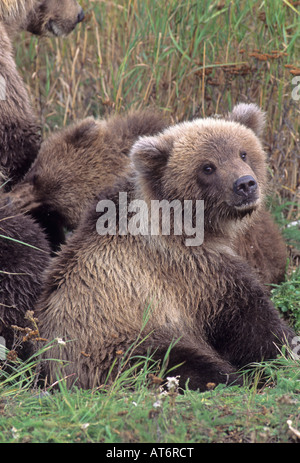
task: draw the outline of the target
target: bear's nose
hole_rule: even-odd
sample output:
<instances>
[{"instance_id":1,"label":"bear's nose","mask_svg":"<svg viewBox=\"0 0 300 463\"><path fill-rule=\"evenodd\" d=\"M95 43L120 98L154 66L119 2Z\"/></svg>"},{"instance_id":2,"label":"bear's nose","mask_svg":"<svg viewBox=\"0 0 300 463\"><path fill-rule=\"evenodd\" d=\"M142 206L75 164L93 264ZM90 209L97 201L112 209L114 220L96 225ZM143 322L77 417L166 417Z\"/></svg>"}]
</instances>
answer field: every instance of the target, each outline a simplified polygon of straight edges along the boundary
<instances>
[{"instance_id":1,"label":"bear's nose","mask_svg":"<svg viewBox=\"0 0 300 463\"><path fill-rule=\"evenodd\" d=\"M82 22L85 16L83 9L81 7L81 10L78 15L77 22L78 20L78 23Z\"/></svg>"},{"instance_id":2,"label":"bear's nose","mask_svg":"<svg viewBox=\"0 0 300 463\"><path fill-rule=\"evenodd\" d=\"M233 189L235 193L241 196L247 197L252 195L257 189L257 183L253 177L249 175L245 176L243 176L238 179L234 182Z\"/></svg>"}]
</instances>

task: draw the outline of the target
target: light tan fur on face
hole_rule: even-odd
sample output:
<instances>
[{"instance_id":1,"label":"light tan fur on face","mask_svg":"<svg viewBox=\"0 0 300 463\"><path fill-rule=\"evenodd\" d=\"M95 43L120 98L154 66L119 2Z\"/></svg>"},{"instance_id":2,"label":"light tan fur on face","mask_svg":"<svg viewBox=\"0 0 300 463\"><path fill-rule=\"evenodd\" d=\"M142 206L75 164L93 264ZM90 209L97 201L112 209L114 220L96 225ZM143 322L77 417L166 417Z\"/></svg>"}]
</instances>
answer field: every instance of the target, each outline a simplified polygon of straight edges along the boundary
<instances>
[{"instance_id":1,"label":"light tan fur on face","mask_svg":"<svg viewBox=\"0 0 300 463\"><path fill-rule=\"evenodd\" d=\"M182 200L203 199L207 205L206 209L207 227L211 223L215 230L218 228L225 233L226 221L224 217L228 216L228 223L231 237L231 221L233 216L239 216L239 212L252 211L260 207L265 192L266 174L265 154L259 140L251 130L236 122L213 119L201 119L182 123L165 130L159 137L145 137L139 140L132 152L132 157L135 167L140 172L139 183L142 194L149 201L156 199L166 199L171 200L175 198ZM257 182L257 198L247 205L240 203L240 197L233 192L234 181L248 174ZM154 172L159 172L164 165L168 167L161 178L159 184L144 181ZM206 175L201 171L206 164L215 166L216 170L212 175ZM240 152L247 152L247 162L243 161L240 156Z\"/></svg>"}]
</instances>

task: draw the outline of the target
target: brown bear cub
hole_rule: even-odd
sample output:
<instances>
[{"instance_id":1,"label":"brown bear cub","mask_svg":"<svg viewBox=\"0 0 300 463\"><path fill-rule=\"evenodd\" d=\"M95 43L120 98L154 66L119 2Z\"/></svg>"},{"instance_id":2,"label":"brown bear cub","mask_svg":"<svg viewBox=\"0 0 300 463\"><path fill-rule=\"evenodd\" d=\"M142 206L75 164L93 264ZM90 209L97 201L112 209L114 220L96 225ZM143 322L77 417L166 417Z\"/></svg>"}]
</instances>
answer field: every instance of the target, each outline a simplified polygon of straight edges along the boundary
<instances>
[{"instance_id":1,"label":"brown bear cub","mask_svg":"<svg viewBox=\"0 0 300 463\"><path fill-rule=\"evenodd\" d=\"M44 228L54 249L58 248L65 239L65 233L64 229L73 230L77 227L82 214L96 197L101 190L113 185L121 177L127 174L130 168L129 152L134 142L142 135L154 135L167 126L166 121L158 111L150 109L132 111L125 115L119 115L113 116L106 120L97 120L91 117L79 121L64 129L56 131L42 143L40 151L30 170L13 191L14 198L23 210L29 212Z\"/></svg>"},{"instance_id":2,"label":"brown bear cub","mask_svg":"<svg viewBox=\"0 0 300 463\"><path fill-rule=\"evenodd\" d=\"M90 202L101 190L113 185L117 179L126 176L132 167L128 155L130 147L138 136L155 134L166 127L167 119L163 119L159 113L149 110L139 111L126 115L113 117L105 121L96 121L90 118L77 122L67 128L54 132L43 144L36 160L29 172L14 190L15 198L23 209L31 214L46 229L54 250L58 249L65 237L64 227L73 231L77 226L81 216ZM269 212L265 208L261 208L250 222L235 239L235 248L238 254L248 260L264 283L268 284L281 282L284 278L287 258L285 243ZM237 113L243 114L244 105L239 103L227 117L233 121ZM262 117L256 133L261 134L264 124Z\"/></svg>"},{"instance_id":3,"label":"brown bear cub","mask_svg":"<svg viewBox=\"0 0 300 463\"><path fill-rule=\"evenodd\" d=\"M247 107L249 126L245 126L244 117L240 122L214 119L201 119L179 124L166 129L157 136L141 137L130 150L134 173L127 178L127 183L100 195L67 243L52 261L47 272L44 290L36 306L41 336L51 340L58 338L68 341L65 346L55 345L46 354L47 358L59 358L66 361L63 365L49 361L45 361L45 374L50 381L56 380L58 374L67 375L70 386L74 381L78 387L91 388L113 379L118 372L117 358L133 346L133 355L144 355L151 350L154 359L163 360L171 344L167 368L176 367L171 374L180 375L180 384L183 388L188 380L191 389L205 390L207 383L241 383L236 371L250 363L273 358L279 353L277 347L292 340L294 333L281 319L251 267L234 252L233 239L243 230L245 217L250 217L262 206L266 183L266 160L261 144L254 130L261 117L261 111L253 105ZM190 236L200 232L203 223L204 239L202 246ZM204 222L201 206L204 200ZM180 228L187 218L187 226Z\"/></svg>"},{"instance_id":4,"label":"brown bear cub","mask_svg":"<svg viewBox=\"0 0 300 463\"><path fill-rule=\"evenodd\" d=\"M39 124L33 110L25 87L16 67L11 41L12 35L22 28L41 35L67 35L83 17L82 9L75 0L66 0L60 1L56 0L30 1L25 2L19 1L6 2L7 10L1 4L0 29L0 172L3 177L10 180L5 189L7 190L20 180L31 165L37 154L41 143L41 132Z\"/></svg>"},{"instance_id":5,"label":"brown bear cub","mask_svg":"<svg viewBox=\"0 0 300 463\"><path fill-rule=\"evenodd\" d=\"M0 200L0 217L1 227L0 234L0 268L1 280L0 303L0 335L5 341L6 347L11 350L14 346L14 339L16 334L11 326L14 325L24 328L28 322L26 322L25 315L28 310L33 310L37 297L41 289L43 272L50 261L50 248L43 231L38 224L36 224L32 218L16 212L15 208L9 201L7 196L1 195ZM22 350L18 351L19 356L24 359L29 355L30 347L28 343L22 345Z\"/></svg>"}]
</instances>

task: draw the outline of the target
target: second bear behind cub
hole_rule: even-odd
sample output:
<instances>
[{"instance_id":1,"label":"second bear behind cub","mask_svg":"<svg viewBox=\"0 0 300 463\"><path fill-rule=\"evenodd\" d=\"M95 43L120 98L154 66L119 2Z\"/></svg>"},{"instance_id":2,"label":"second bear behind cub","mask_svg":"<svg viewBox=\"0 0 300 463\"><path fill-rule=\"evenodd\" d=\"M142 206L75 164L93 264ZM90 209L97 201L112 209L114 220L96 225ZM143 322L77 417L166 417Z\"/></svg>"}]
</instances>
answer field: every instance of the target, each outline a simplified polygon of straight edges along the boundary
<instances>
[{"instance_id":1,"label":"second bear behind cub","mask_svg":"<svg viewBox=\"0 0 300 463\"><path fill-rule=\"evenodd\" d=\"M30 170L13 191L13 196L23 210L29 212L43 227L46 231L54 249L57 249L64 240L64 229L73 230L78 226L81 216L101 190L111 187L121 177L126 175L130 170L130 163L129 152L134 142L142 135L152 135L156 134L166 127L166 120L159 111L150 109L131 111L124 115L116 115L106 119L95 119L91 117L75 122L68 127L55 132L44 141L37 157Z\"/></svg>"}]
</instances>

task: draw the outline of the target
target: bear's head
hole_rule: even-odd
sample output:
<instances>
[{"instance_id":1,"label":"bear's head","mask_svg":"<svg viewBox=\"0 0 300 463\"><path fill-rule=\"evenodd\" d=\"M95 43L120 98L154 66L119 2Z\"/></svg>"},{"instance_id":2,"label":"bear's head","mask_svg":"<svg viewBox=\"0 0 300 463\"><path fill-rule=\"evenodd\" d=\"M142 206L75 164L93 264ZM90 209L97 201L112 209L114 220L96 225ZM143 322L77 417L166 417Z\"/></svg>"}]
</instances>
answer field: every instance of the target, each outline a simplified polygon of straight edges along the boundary
<instances>
[{"instance_id":1,"label":"bear's head","mask_svg":"<svg viewBox=\"0 0 300 463\"><path fill-rule=\"evenodd\" d=\"M75 27L79 23L84 19L84 11L76 0L37 0L34 6L27 15L26 21L23 27L25 29L33 34L43 36L67 36Z\"/></svg>"},{"instance_id":2,"label":"bear's head","mask_svg":"<svg viewBox=\"0 0 300 463\"><path fill-rule=\"evenodd\" d=\"M180 123L169 128L157 136L140 138L135 144L131 152L131 156L136 177L135 181L141 197L148 202L152 200L181 200L204 200L204 221L206 230L226 230L226 223L242 219L260 207L265 193L267 173L265 155L259 138L264 126L264 113L254 104L241 104L236 106L226 119L209 118Z\"/></svg>"}]
</instances>

